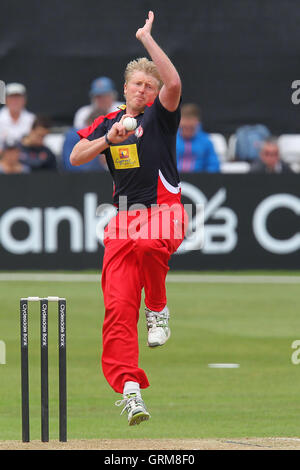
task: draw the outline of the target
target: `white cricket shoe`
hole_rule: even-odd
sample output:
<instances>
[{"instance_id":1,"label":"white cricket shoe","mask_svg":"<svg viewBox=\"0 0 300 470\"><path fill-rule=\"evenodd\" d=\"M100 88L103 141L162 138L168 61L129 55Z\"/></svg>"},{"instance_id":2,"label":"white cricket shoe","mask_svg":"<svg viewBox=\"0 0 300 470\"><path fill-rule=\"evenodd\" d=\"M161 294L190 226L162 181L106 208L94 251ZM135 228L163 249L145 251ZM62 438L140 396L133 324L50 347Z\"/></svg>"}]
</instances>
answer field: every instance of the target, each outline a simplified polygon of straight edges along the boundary
<instances>
[{"instance_id":1,"label":"white cricket shoe","mask_svg":"<svg viewBox=\"0 0 300 470\"><path fill-rule=\"evenodd\" d=\"M146 307L145 310L147 324L148 334L148 347L155 347L160 346L166 343L169 338L171 334L170 329L168 325L169 315L169 311L167 305L163 310L159 312L152 311Z\"/></svg>"},{"instance_id":2,"label":"white cricket shoe","mask_svg":"<svg viewBox=\"0 0 300 470\"><path fill-rule=\"evenodd\" d=\"M125 396L122 400L118 400L115 404L117 406L125 405L121 413L121 416L126 410L128 415L128 423L130 426L139 424L143 421L149 420L150 416L147 410L144 402L141 397L137 393L132 393Z\"/></svg>"}]
</instances>

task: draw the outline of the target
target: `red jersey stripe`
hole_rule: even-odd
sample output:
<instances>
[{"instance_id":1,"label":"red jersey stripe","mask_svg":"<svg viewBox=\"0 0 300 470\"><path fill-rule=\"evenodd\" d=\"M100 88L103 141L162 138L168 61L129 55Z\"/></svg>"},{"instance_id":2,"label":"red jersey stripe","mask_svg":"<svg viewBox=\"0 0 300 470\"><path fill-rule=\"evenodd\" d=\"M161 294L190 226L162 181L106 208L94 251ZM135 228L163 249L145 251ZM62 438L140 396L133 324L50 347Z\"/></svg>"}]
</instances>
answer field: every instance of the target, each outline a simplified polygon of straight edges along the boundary
<instances>
[{"instance_id":1,"label":"red jersey stripe","mask_svg":"<svg viewBox=\"0 0 300 470\"><path fill-rule=\"evenodd\" d=\"M85 128L78 131L77 132L80 138L86 138L93 133L96 128L105 120L103 119L114 119L117 115L119 113L123 110L120 109L119 110L109 113L110 114L100 116L94 120L94 122L89 126Z\"/></svg>"},{"instance_id":2,"label":"red jersey stripe","mask_svg":"<svg viewBox=\"0 0 300 470\"><path fill-rule=\"evenodd\" d=\"M168 190L163 183L160 177L161 176L158 176L157 189L157 204L166 204L170 206L177 203L179 204L181 201L181 189L178 189L178 193L173 193L169 191Z\"/></svg>"}]
</instances>

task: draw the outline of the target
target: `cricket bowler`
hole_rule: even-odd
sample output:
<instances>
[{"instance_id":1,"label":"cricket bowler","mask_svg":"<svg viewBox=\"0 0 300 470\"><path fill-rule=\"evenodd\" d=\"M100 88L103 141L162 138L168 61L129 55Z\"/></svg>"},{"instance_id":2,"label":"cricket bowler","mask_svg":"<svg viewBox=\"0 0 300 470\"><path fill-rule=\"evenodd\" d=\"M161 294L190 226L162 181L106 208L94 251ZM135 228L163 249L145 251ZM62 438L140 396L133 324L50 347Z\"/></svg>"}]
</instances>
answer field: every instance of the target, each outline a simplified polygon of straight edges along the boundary
<instances>
[{"instance_id":1,"label":"cricket bowler","mask_svg":"<svg viewBox=\"0 0 300 470\"><path fill-rule=\"evenodd\" d=\"M122 413L126 411L129 425L134 425L149 419L150 415L141 396L141 390L150 386L145 371L139 368L138 322L142 290L145 296L145 311L148 334L148 346L152 348L162 346L170 338L169 316L165 284L169 259L183 241L187 225L187 216L182 204L180 182L176 164L176 136L180 120L181 80L176 69L168 57L153 38L151 32L155 14L150 11L143 27L137 30L136 37L143 45L152 60L142 57L131 61L127 66L125 72L124 95L126 103L115 112L97 118L92 125L77 132L81 139L73 149L70 159L72 165L82 165L104 153L113 181L113 202L118 211L105 229L104 243L105 247L101 280L105 307L105 316L103 326L103 342L102 363L103 373L113 390L124 397L115 404L124 406ZM129 130L123 124L124 120L129 117Z\"/></svg>"}]
</instances>

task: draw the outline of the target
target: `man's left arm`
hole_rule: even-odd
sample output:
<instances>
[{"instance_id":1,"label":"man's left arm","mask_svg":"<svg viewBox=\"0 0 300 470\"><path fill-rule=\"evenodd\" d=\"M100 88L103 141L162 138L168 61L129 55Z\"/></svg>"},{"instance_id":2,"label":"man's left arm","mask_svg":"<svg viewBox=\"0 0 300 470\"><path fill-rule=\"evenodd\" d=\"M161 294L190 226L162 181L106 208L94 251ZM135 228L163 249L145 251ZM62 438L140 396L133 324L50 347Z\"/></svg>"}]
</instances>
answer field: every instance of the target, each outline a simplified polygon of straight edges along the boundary
<instances>
[{"instance_id":1,"label":"man's left arm","mask_svg":"<svg viewBox=\"0 0 300 470\"><path fill-rule=\"evenodd\" d=\"M157 67L160 76L163 83L163 85L159 93L159 99L164 108L171 112L175 111L178 107L181 95L181 79L175 67L169 58L152 37L151 32L152 26L154 19L154 15L152 11L149 11L148 17L143 28L138 29L136 35L137 39L141 41L153 61Z\"/></svg>"}]
</instances>

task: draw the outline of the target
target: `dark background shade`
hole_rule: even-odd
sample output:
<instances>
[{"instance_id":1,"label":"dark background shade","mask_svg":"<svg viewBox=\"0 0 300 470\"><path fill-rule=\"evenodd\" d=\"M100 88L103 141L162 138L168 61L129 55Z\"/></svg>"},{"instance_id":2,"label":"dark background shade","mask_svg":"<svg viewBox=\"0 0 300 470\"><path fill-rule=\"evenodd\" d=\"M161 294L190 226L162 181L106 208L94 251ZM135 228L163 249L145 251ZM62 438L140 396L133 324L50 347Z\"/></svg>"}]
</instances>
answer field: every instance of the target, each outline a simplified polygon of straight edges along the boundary
<instances>
[{"instance_id":1,"label":"dark background shade","mask_svg":"<svg viewBox=\"0 0 300 470\"><path fill-rule=\"evenodd\" d=\"M0 16L0 78L6 82L17 81L27 85L29 98L28 108L36 113L45 113L50 115L58 125L71 124L75 111L89 101L88 93L91 81L98 76L107 75L114 80L121 100L123 84L123 70L129 60L145 55L143 47L135 38L137 28L143 25L148 9L153 9L156 15L153 35L175 63L181 75L183 83L183 102L194 101L202 107L206 131L231 134L241 124L258 122L266 124L274 134L300 131L300 119L299 106L293 105L291 99L293 81L300 78L300 9L298 0L214 0L188 1L170 0L158 1L136 0L106 2L97 0L25 0L2 0Z\"/></svg>"}]
</instances>

